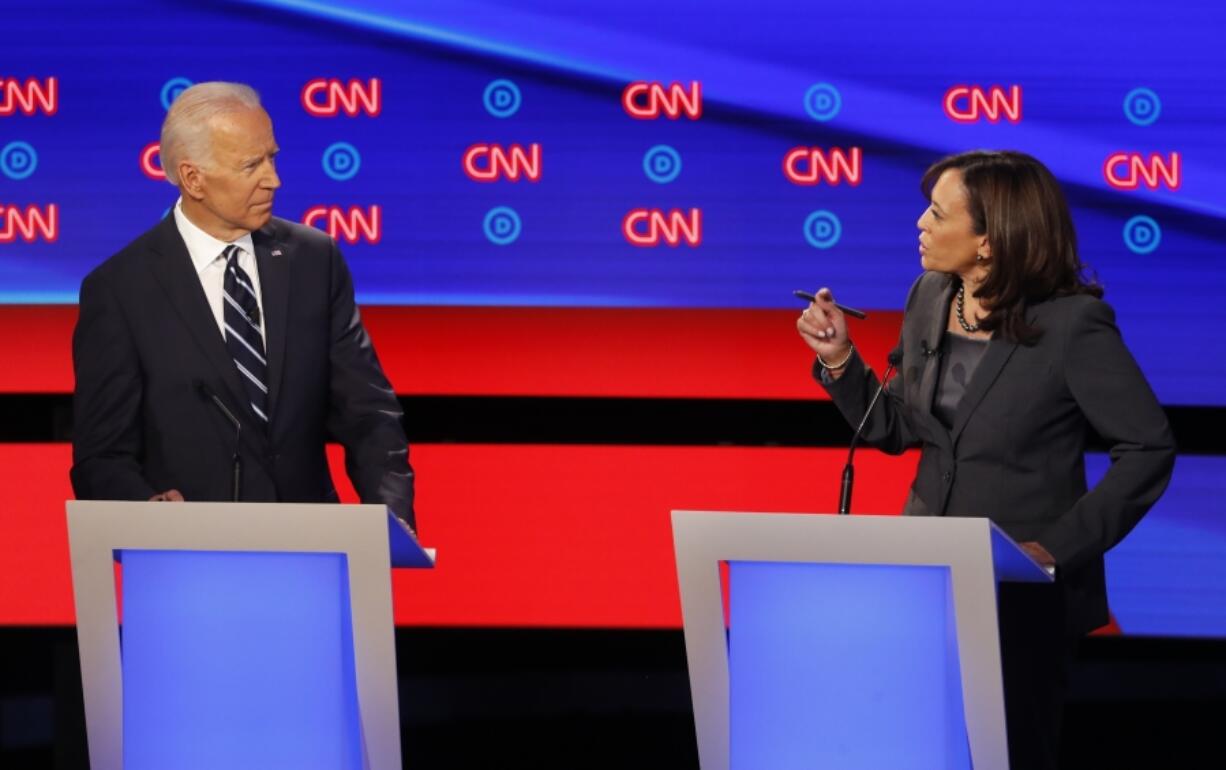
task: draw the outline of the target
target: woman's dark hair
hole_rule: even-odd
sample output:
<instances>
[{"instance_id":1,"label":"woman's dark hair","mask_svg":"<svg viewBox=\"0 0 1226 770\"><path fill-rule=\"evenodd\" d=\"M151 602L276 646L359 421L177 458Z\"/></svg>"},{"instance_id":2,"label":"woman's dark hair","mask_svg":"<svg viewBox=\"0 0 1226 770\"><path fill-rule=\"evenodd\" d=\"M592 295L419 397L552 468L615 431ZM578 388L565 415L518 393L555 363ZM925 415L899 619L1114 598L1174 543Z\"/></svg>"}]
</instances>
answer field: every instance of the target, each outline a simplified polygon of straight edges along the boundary
<instances>
[{"instance_id":1,"label":"woman's dark hair","mask_svg":"<svg viewBox=\"0 0 1226 770\"><path fill-rule=\"evenodd\" d=\"M1013 151L979 151L950 155L931 166L922 177L921 189L928 200L937 179L948 169L960 170L975 235L987 235L991 250L989 275L974 293L989 313L979 324L986 331L998 330L1005 339L1024 344L1034 344L1044 331L1026 322L1026 306L1059 296L1086 294L1101 297L1104 291L1094 280L1088 279L1077 252L1076 236L1067 202L1054 175L1033 156Z\"/></svg>"}]
</instances>

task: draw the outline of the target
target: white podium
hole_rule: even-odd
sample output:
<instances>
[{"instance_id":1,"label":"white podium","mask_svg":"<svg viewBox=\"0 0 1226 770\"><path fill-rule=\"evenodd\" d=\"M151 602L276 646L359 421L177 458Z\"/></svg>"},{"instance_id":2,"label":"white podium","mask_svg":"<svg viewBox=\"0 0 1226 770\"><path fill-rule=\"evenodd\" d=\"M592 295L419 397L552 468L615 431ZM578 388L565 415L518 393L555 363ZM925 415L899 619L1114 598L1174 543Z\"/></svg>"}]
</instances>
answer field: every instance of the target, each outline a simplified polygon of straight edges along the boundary
<instances>
[{"instance_id":1,"label":"white podium","mask_svg":"<svg viewBox=\"0 0 1226 770\"><path fill-rule=\"evenodd\" d=\"M1053 579L987 518L774 514L672 511L672 521L700 763L703 770L803 768L957 770L1008 768L996 596L997 581L1049 582ZM727 623L721 583L722 562L728 563Z\"/></svg>"},{"instance_id":2,"label":"white podium","mask_svg":"<svg viewBox=\"0 0 1226 770\"><path fill-rule=\"evenodd\" d=\"M93 770L157 768L307 768L400 770L401 759L390 567L432 567L434 552L421 548L410 531L381 505L68 501L67 513L90 759ZM116 591L117 562L122 563L122 592Z\"/></svg>"}]
</instances>

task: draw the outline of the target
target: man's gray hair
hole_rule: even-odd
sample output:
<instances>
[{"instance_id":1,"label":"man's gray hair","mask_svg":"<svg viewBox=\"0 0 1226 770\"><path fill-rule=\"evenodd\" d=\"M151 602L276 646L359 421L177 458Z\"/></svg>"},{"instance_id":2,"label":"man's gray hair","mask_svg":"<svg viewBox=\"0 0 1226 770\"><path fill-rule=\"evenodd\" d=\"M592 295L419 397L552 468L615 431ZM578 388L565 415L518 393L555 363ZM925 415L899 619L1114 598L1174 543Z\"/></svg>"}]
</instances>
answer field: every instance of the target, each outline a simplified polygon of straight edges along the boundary
<instances>
[{"instance_id":1,"label":"man's gray hair","mask_svg":"<svg viewBox=\"0 0 1226 770\"><path fill-rule=\"evenodd\" d=\"M171 105L161 129L160 150L161 165L169 182L179 186L177 166L182 160L190 160L206 166L212 161L209 132L209 123L214 116L225 113L261 107L260 98L255 90L244 84L224 82L207 82L194 85L181 92Z\"/></svg>"}]
</instances>

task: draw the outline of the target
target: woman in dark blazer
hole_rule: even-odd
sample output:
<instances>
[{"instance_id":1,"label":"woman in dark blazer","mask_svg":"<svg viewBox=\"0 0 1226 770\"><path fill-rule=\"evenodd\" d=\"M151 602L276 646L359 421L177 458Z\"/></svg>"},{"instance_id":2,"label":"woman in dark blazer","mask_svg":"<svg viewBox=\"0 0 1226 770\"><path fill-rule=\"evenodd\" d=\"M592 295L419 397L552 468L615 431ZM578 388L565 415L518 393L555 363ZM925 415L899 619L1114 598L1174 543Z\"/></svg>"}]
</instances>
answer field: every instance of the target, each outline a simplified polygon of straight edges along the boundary
<instances>
[{"instance_id":1,"label":"woman in dark blazer","mask_svg":"<svg viewBox=\"0 0 1226 770\"><path fill-rule=\"evenodd\" d=\"M1015 768L1057 768L1059 724L1067 664L1074 639L1108 622L1103 555L1129 532L1165 490L1173 468L1175 448L1166 418L1152 391L1123 342L1101 288L1084 278L1070 212L1055 178L1040 162L1023 153L975 151L945 158L926 171L921 187L930 204L918 221L922 274L912 287L905 303L898 372L866 423L864 439L891 454L920 446L921 460L903 513L913 515L988 516L1016 540L1037 561L1056 570L1054 586L1003 585L999 599L1011 765ZM830 290L824 288L796 323L802 339L818 354L812 372L849 422L859 423L879 382L857 353ZM1090 428L1110 444L1111 468L1092 490L1085 485L1084 453Z\"/></svg>"}]
</instances>

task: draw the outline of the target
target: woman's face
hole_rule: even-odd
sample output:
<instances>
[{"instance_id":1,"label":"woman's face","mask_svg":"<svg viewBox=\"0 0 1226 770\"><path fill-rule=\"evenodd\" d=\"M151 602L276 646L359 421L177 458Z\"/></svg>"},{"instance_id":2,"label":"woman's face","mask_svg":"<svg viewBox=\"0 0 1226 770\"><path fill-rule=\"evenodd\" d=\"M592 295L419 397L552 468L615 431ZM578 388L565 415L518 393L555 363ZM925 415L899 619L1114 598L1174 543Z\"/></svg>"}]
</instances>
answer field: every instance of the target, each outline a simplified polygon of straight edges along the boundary
<instances>
[{"instance_id":1,"label":"woman's face","mask_svg":"<svg viewBox=\"0 0 1226 770\"><path fill-rule=\"evenodd\" d=\"M966 276L976 267L978 254L989 256L986 235L976 235L973 231L972 219L968 211L966 191L963 185L961 170L948 168L938 178L932 190L930 204L918 221L921 261L923 269Z\"/></svg>"}]
</instances>

